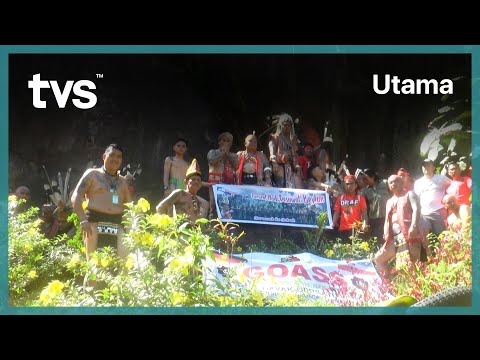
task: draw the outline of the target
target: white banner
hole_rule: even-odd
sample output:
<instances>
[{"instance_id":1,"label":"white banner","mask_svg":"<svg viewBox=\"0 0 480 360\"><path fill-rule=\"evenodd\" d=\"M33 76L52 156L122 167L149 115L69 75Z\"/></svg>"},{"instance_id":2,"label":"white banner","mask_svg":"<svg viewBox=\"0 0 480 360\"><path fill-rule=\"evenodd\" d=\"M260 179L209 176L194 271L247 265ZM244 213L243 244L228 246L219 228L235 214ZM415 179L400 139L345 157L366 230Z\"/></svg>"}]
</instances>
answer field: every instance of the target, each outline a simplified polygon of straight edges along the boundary
<instances>
[{"instance_id":1,"label":"white banner","mask_svg":"<svg viewBox=\"0 0 480 360\"><path fill-rule=\"evenodd\" d=\"M382 281L370 260L341 261L324 258L308 253L303 253L292 255L280 255L265 253L249 253L241 255L234 255L230 257L215 250L215 262L210 262L209 267L220 282L224 279L229 271L234 271L234 276L246 284L257 278L257 289L272 298L282 293L293 293L299 295L305 295L309 300L330 299L335 305L353 306L365 303L365 296L376 300L384 296L381 286Z\"/></svg>"},{"instance_id":2,"label":"white banner","mask_svg":"<svg viewBox=\"0 0 480 360\"><path fill-rule=\"evenodd\" d=\"M221 221L237 223L252 223L299 227L318 228L317 217L324 212L328 214L325 228L332 229L332 217L329 195L326 191L269 187L260 186L215 184L213 188L217 214Z\"/></svg>"}]
</instances>

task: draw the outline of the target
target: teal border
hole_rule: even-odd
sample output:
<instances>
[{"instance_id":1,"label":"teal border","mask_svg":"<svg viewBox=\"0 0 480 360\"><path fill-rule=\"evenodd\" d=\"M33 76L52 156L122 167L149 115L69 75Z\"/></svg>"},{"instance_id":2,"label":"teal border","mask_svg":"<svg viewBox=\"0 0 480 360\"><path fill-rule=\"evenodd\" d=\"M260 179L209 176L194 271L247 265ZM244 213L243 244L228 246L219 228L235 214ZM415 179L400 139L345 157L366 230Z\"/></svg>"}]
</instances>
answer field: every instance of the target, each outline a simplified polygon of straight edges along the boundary
<instances>
[{"instance_id":1,"label":"teal border","mask_svg":"<svg viewBox=\"0 0 480 360\"><path fill-rule=\"evenodd\" d=\"M276 315L363 315L371 314L396 315L406 314L406 308L356 308L350 307L342 308L188 308L39 308L8 307L8 253L7 249L8 233L7 229L8 183L8 54L53 54L57 53L68 54L179 54L232 54L236 53L251 54L358 54L472 54L472 150L478 147L477 154L474 153L472 179L477 180L480 150L479 132L480 82L480 46L475 45L268 45L140 45L9 45L0 47L0 257L0 314L51 315L98 315L102 314L115 315ZM473 263L473 306L469 308L422 308L414 314L431 315L440 315L453 314L457 315L480 314L480 303L478 282L479 244L478 224L479 220L479 203L474 184L472 209L473 215L472 241Z\"/></svg>"}]
</instances>

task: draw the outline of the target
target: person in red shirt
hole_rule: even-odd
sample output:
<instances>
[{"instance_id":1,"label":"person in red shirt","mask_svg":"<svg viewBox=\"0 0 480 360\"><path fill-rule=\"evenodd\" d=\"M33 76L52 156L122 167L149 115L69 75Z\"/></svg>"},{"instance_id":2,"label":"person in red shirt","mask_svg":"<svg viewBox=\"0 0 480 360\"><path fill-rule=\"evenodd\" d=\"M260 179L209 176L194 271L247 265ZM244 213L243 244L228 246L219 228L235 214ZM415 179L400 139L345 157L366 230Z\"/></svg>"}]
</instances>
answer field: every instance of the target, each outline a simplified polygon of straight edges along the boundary
<instances>
[{"instance_id":1,"label":"person in red shirt","mask_svg":"<svg viewBox=\"0 0 480 360\"><path fill-rule=\"evenodd\" d=\"M446 194L454 195L459 205L464 205L471 206L470 196L472 192L472 179L467 176L462 177L460 168L457 163L450 163L447 169L448 175L452 180L449 186L446 190Z\"/></svg>"},{"instance_id":2,"label":"person in red shirt","mask_svg":"<svg viewBox=\"0 0 480 360\"><path fill-rule=\"evenodd\" d=\"M369 231L367 208L365 198L361 195L357 195L357 187L356 180L354 175L347 175L343 178L345 190L345 193L338 198L334 208L333 224L334 228L339 222L338 233L339 237L344 243L351 242L350 236L356 236L355 229L359 229L365 233Z\"/></svg>"}]
</instances>

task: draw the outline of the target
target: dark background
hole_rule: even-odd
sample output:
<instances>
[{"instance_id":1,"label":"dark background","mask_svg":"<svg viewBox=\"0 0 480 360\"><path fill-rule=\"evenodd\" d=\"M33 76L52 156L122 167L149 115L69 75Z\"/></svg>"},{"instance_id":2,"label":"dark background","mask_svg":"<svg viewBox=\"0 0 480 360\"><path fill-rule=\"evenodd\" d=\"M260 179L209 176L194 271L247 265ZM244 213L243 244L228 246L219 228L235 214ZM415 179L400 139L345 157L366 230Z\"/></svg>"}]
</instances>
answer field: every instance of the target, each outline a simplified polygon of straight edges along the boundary
<instances>
[{"instance_id":1,"label":"dark background","mask_svg":"<svg viewBox=\"0 0 480 360\"><path fill-rule=\"evenodd\" d=\"M205 180L208 170L206 155L208 150L216 146L218 134L227 130L234 134L233 151L243 150L243 138L254 129L259 135L269 128L268 116L284 112L300 120L295 130L302 142L309 141L317 145L323 136L324 123L329 120L329 130L334 140L334 161L338 166L348 152L350 169L373 167L384 177L403 166L417 176L421 174L419 149L429 122L438 115L441 95L378 95L373 91L372 78L374 73L397 75L402 79L445 79L463 75L470 79L471 66L469 54L390 55L376 54L256 54L212 55L206 54L178 55L158 54L112 55L90 54L21 55L17 54L9 57L9 187L11 191L21 184L31 187L33 202L38 205L47 199L42 185L47 181L41 165L46 167L51 177L72 167L70 187L74 187L88 165L102 165L101 156L108 143L117 142L125 148L124 165L142 163L143 171L137 178L137 191L154 205L161 199L164 158L173 154L172 145L177 137L185 137L189 143L188 160L197 157ZM47 109L35 109L32 104L32 91L26 84L38 72L43 80L57 80L62 90L66 80L90 80L95 82L98 102L93 109L79 110L70 101L76 96L72 93L65 109L59 109L50 89L42 90L42 100L47 100ZM259 150L266 150L267 136L260 137ZM469 91L470 83L465 83L465 91ZM208 192L202 190L201 195L207 198ZM96 79L98 73L103 74L103 79Z\"/></svg>"}]
</instances>

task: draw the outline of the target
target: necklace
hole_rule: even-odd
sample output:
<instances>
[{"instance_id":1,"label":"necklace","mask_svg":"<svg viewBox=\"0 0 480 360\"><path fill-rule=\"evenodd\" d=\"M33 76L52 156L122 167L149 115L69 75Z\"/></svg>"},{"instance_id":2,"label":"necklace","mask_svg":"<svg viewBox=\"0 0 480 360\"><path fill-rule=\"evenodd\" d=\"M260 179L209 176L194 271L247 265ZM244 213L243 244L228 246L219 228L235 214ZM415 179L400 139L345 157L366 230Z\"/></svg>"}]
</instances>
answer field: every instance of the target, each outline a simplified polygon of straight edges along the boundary
<instances>
[{"instance_id":1,"label":"necklace","mask_svg":"<svg viewBox=\"0 0 480 360\"><path fill-rule=\"evenodd\" d=\"M108 183L109 183L111 193L115 193L119 181L118 174L116 174L113 176L111 175L107 172L105 167L102 167L104 173ZM111 180L112 178L116 180L115 181Z\"/></svg>"},{"instance_id":2,"label":"necklace","mask_svg":"<svg viewBox=\"0 0 480 360\"><path fill-rule=\"evenodd\" d=\"M193 210L196 215L199 216L201 211L201 209L199 205L198 199L197 199L196 195L190 194L191 196L193 206Z\"/></svg>"},{"instance_id":3,"label":"necklace","mask_svg":"<svg viewBox=\"0 0 480 360\"><path fill-rule=\"evenodd\" d=\"M248 162L255 163L257 161L256 154L257 153L250 154L252 153L246 152L245 155L245 161Z\"/></svg>"}]
</instances>

